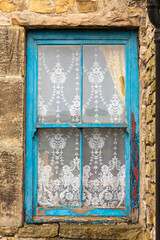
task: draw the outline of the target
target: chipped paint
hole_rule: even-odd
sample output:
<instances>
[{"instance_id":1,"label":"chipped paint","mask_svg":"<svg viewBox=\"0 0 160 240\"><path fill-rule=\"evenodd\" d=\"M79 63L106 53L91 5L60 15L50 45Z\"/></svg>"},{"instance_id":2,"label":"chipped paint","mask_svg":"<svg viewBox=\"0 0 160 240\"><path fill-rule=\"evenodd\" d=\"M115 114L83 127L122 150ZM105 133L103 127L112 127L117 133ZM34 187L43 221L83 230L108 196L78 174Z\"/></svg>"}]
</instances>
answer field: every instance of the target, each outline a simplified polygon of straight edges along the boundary
<instances>
[{"instance_id":1,"label":"chipped paint","mask_svg":"<svg viewBox=\"0 0 160 240\"><path fill-rule=\"evenodd\" d=\"M27 57L29 56L27 66L27 94L26 125L26 153L25 186L25 216L28 216L28 220L26 217L26 222L43 222L42 217L46 214L45 222L54 216L65 218L66 215L76 218L81 215L86 217L89 216L94 219L96 215L101 217L106 216L113 217L118 216L122 217L129 216L129 210L133 213L137 214L137 207L139 204L139 192L138 188L139 180L139 166L138 159L139 161L138 118L138 111L139 101L138 94L139 90L138 81L137 48L137 31L122 31L117 36L117 32L106 32L101 31L96 33L96 31L89 35L78 32L70 32L68 40L68 38L62 42L66 41L65 44L69 42L73 43L74 39L80 43L89 38L92 43L95 41L95 36L102 45L107 37L107 43L112 44L114 38L114 44L124 44L126 48L126 97L126 113L127 115L125 123L117 124L98 124L76 123L50 124L38 123L36 119L37 94L34 88L37 84L36 79L38 79L34 68L36 66L37 62L35 55L37 56L37 44L41 44L44 40L50 44L54 42L53 37L53 32L51 31L45 33L42 31L28 32ZM126 129L126 143L125 150L127 158L126 161L126 207L124 210L118 209L97 209L89 211L83 214L76 213L75 210L61 208L56 210L51 208L47 210L43 209L39 209L39 213L37 210L37 180L36 157L35 145L37 146L35 139L38 136L34 129L45 128L55 128L53 127L66 128L85 128L104 127L113 128L117 127ZM57 40L67 36L65 31L58 31L54 30L54 36ZM130 121L130 109L133 109L132 117L132 121ZM135 48L135 51L130 50ZM132 135L130 131L132 128Z\"/></svg>"},{"instance_id":2,"label":"chipped paint","mask_svg":"<svg viewBox=\"0 0 160 240\"><path fill-rule=\"evenodd\" d=\"M131 210L132 210L136 207L138 207L139 203L139 167L139 142L137 132L137 130L135 118L133 112L131 114L131 150L131 166L130 175L132 180L131 183Z\"/></svg>"}]
</instances>

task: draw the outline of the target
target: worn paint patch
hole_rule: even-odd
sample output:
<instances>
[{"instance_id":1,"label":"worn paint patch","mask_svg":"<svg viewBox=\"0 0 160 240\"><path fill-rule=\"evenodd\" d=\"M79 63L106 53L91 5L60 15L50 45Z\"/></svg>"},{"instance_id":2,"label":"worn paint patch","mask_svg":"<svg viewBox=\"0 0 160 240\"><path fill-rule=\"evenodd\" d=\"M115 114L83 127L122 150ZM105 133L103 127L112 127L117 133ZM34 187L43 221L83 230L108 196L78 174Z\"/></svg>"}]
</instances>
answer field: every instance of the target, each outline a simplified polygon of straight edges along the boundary
<instances>
[{"instance_id":1,"label":"worn paint patch","mask_svg":"<svg viewBox=\"0 0 160 240\"><path fill-rule=\"evenodd\" d=\"M130 172L131 180L131 210L132 210L136 207L138 207L139 203L139 141L137 132L137 128L135 118L133 112L131 114L132 121L131 124L131 160L131 168Z\"/></svg>"}]
</instances>

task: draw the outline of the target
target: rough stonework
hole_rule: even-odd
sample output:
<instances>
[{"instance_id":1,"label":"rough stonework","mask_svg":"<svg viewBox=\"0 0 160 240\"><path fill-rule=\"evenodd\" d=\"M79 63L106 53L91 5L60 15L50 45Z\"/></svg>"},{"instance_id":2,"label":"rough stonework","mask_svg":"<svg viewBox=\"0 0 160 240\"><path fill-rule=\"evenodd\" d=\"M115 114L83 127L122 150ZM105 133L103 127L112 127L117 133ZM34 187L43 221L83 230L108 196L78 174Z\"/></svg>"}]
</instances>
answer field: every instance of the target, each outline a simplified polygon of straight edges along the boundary
<instances>
[{"instance_id":1,"label":"rough stonework","mask_svg":"<svg viewBox=\"0 0 160 240\"><path fill-rule=\"evenodd\" d=\"M2 27L0 30L0 101L1 106L0 111L1 126L0 129L0 170L1 174L0 181L0 226L21 226L23 219L23 197L22 193L23 183L23 167L24 147L23 143L24 139L24 100L24 47L25 41L23 28L15 27Z\"/></svg>"},{"instance_id":2,"label":"rough stonework","mask_svg":"<svg viewBox=\"0 0 160 240\"><path fill-rule=\"evenodd\" d=\"M141 226L139 225L122 225L116 226L118 225L113 226L101 225L95 225L93 228L93 225L74 225L64 224L60 224L59 236L62 237L68 237L72 239L76 238L81 239L106 239L137 239L138 236L141 232Z\"/></svg>"},{"instance_id":3,"label":"rough stonework","mask_svg":"<svg viewBox=\"0 0 160 240\"><path fill-rule=\"evenodd\" d=\"M58 240L77 239L112 239L155 240L155 165L156 161L155 148L155 59L154 29L147 17L146 4L146 0L68 0L0 0L0 110L0 218L0 238L7 240L33 240L34 238L42 240L46 240L46 238ZM138 32L138 52L140 98L140 112L139 116L140 130L140 199L139 220L139 224L134 224L127 220L115 219L112 222L110 218L105 219L102 224L90 224L91 219L87 218L83 222L78 220L73 223L66 224L65 218L58 220L53 223L25 224L23 215L24 187L25 145L25 111L26 107L25 103L26 83L26 33L29 28L33 29L48 28L48 29L71 28L77 29L82 28L90 28L94 29L101 28L109 30L118 29L136 29ZM92 221L96 223L96 218Z\"/></svg>"},{"instance_id":4,"label":"rough stonework","mask_svg":"<svg viewBox=\"0 0 160 240\"><path fill-rule=\"evenodd\" d=\"M24 237L29 238L27 237L35 238L39 238L44 237L42 238L48 237L52 238L58 235L58 228L59 228L58 224L43 224L39 226L33 225L25 225L25 227L24 228L20 228L19 233L19 237L26 238Z\"/></svg>"}]
</instances>

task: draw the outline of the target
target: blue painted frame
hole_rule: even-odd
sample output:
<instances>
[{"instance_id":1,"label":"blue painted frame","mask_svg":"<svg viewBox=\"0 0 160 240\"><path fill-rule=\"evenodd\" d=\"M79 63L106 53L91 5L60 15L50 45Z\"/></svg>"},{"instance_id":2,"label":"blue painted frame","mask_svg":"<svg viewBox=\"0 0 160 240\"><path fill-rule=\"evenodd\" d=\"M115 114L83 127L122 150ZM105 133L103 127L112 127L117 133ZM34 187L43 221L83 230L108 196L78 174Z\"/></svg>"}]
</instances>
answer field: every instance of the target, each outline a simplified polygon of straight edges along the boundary
<instances>
[{"instance_id":1,"label":"blue painted frame","mask_svg":"<svg viewBox=\"0 0 160 240\"><path fill-rule=\"evenodd\" d=\"M60 209L50 208L45 210L45 216L69 216L73 217L82 216L103 216L107 217L112 216L117 216L122 217L134 215L135 210L139 208L139 85L137 51L137 31L123 31L85 30L81 31L75 30L55 30L43 31L29 31L27 35L27 68L26 105L26 152L25 175L25 198L24 202L25 218L25 222L35 222L34 217L37 213L36 207L37 201L37 145L38 143L37 128L56 128L54 127L68 128L74 126L70 124L49 124L37 123L37 103L38 61L37 49L39 44L62 44L64 45L77 44L81 46L81 65L83 60L82 55L83 53L82 48L83 44L120 44L125 45L126 53L126 100L125 104L127 111L125 123L119 124L88 124L86 123L73 125L78 128L93 127L126 128L125 138L126 168L126 207L123 209L112 209L96 208L88 211L84 214L77 214L69 207L63 207ZM83 83L83 73L81 70L81 88ZM81 129L80 139L81 143L83 142ZM80 155L82 159L82 144L81 145ZM82 182L81 180L80 190L82 193ZM83 171L81 162L81 173ZM81 102L82 100L82 91L81 93Z\"/></svg>"}]
</instances>

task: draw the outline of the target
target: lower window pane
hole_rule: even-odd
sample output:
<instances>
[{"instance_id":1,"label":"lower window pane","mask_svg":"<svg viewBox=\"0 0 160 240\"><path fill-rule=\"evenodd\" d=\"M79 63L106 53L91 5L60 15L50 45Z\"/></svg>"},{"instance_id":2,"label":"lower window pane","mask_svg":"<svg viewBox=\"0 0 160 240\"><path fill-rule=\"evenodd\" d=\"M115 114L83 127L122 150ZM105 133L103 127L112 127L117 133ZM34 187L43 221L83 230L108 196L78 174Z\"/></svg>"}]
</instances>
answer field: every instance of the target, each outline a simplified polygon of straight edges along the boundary
<instances>
[{"instance_id":1,"label":"lower window pane","mask_svg":"<svg viewBox=\"0 0 160 240\"><path fill-rule=\"evenodd\" d=\"M96 129L84 129L83 132L83 206L108 207L121 207L125 205L125 130L119 129Z\"/></svg>"},{"instance_id":2,"label":"lower window pane","mask_svg":"<svg viewBox=\"0 0 160 240\"><path fill-rule=\"evenodd\" d=\"M43 206L80 206L80 130L76 129L42 129L38 131L38 205Z\"/></svg>"}]
</instances>

